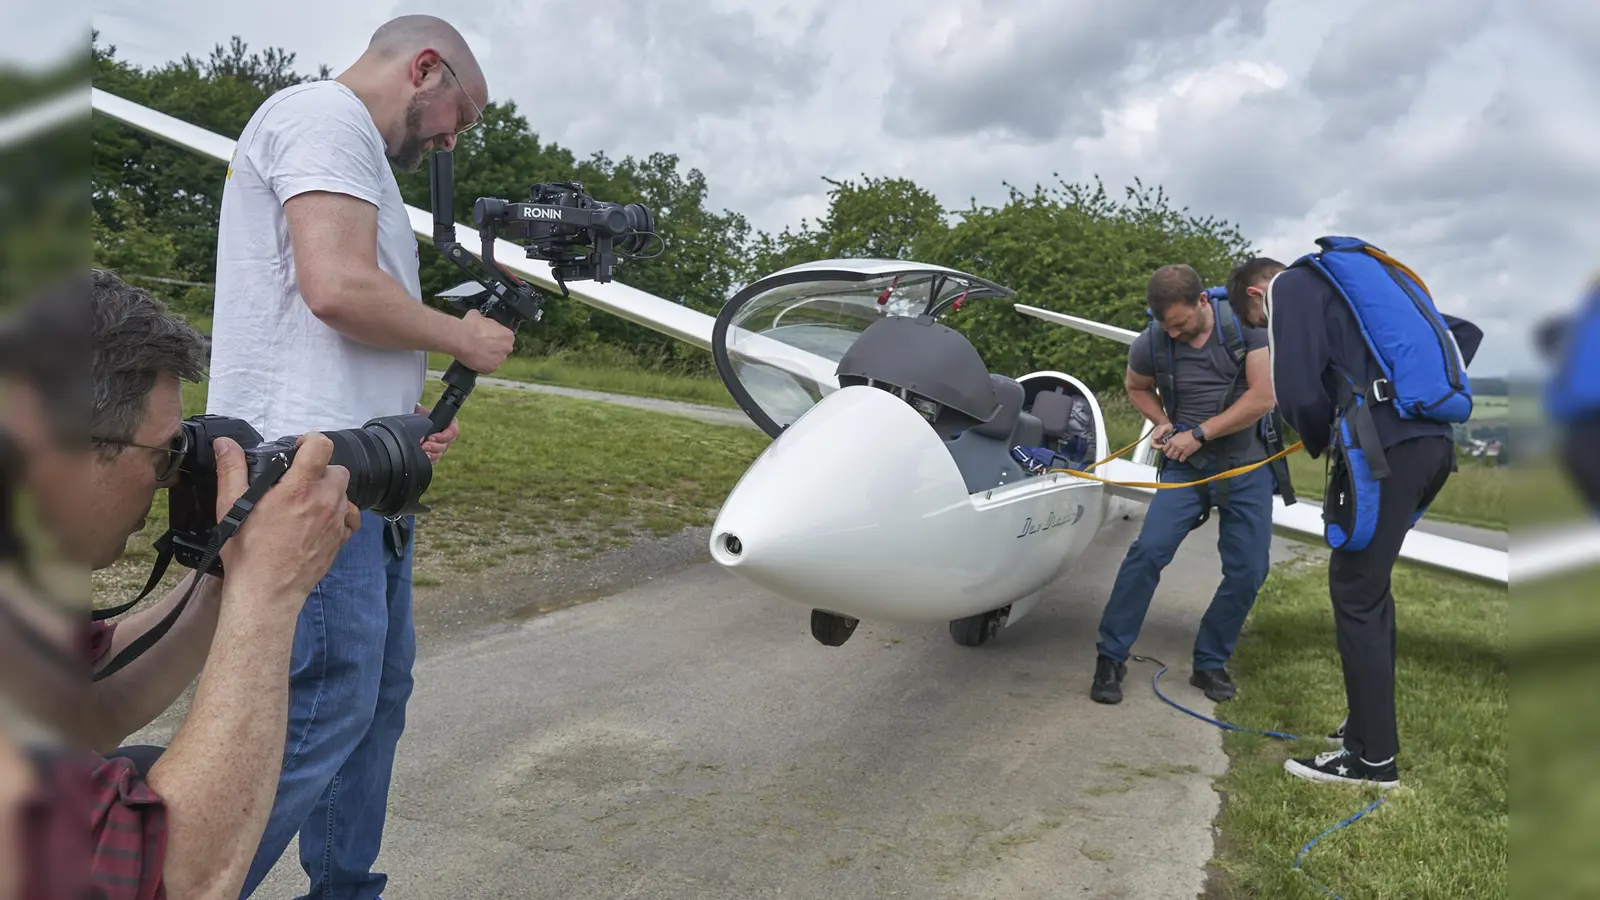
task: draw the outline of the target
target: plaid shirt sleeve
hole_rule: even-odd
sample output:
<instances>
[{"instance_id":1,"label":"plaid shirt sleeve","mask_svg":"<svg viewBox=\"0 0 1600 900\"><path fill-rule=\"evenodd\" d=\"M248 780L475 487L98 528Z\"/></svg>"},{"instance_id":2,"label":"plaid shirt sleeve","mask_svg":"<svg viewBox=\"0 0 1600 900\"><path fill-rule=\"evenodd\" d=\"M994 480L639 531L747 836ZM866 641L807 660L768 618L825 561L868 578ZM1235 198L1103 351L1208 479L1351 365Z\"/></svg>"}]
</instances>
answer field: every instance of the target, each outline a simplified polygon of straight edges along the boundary
<instances>
[{"instance_id":1,"label":"plaid shirt sleeve","mask_svg":"<svg viewBox=\"0 0 1600 900\"><path fill-rule=\"evenodd\" d=\"M164 803L137 774L130 760L76 752L46 754L36 758L40 783L27 804L34 844L35 878L27 897L81 897L85 894L67 887L88 882L95 890L87 895L106 900L165 900L162 870L166 849L167 815ZM81 653L92 666L111 650L115 624L92 620L82 633Z\"/></svg>"},{"instance_id":2,"label":"plaid shirt sleeve","mask_svg":"<svg viewBox=\"0 0 1600 900\"><path fill-rule=\"evenodd\" d=\"M91 873L94 885L105 900L163 900L166 895L162 880L162 867L166 851L167 822L165 804L135 773L130 760L119 758L99 761L90 774Z\"/></svg>"}]
</instances>

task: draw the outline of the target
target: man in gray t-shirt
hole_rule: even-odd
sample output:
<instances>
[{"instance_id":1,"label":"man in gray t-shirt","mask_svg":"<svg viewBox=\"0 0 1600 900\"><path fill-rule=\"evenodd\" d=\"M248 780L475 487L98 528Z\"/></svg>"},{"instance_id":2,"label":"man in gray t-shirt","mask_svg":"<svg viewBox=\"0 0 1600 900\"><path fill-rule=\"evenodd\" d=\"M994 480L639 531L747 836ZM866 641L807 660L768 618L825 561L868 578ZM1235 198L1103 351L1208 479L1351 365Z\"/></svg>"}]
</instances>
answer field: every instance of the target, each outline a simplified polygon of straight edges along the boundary
<instances>
[{"instance_id":1,"label":"man in gray t-shirt","mask_svg":"<svg viewBox=\"0 0 1600 900\"><path fill-rule=\"evenodd\" d=\"M1127 368L1140 379L1151 381L1150 387L1129 382L1128 390L1151 396L1157 371L1151 343L1164 352L1163 344L1171 350L1170 363L1176 397L1176 408L1171 425L1176 428L1199 429L1204 439L1186 459L1192 466L1219 471L1255 462L1271 456L1255 425L1260 419L1255 406L1247 402L1224 418L1224 414L1249 391L1247 372L1238 370L1215 322L1219 311L1213 302L1210 316L1195 316L1197 328L1206 317L1212 326L1198 335L1199 346L1169 337L1162 342L1153 341L1153 329L1147 328L1130 347ZM1239 331L1246 354L1265 350L1268 342L1266 330L1239 325ZM1159 426L1169 420L1163 411L1159 418L1150 416L1151 409L1136 400L1142 412ZM1188 443L1186 439L1171 451L1174 459ZM1244 421L1246 428L1228 433L1229 426ZM1155 435L1158 441L1171 433L1170 427ZM1153 409L1161 409L1161 399L1156 397Z\"/></svg>"},{"instance_id":2,"label":"man in gray t-shirt","mask_svg":"<svg viewBox=\"0 0 1600 900\"><path fill-rule=\"evenodd\" d=\"M1160 267L1150 278L1146 296L1157 323L1136 339L1129 352L1126 388L1130 401L1156 426L1152 438L1164 457L1159 481L1186 484L1271 456L1256 427L1274 404L1265 330L1240 326L1245 352L1242 367L1235 366L1217 316L1231 316L1231 309L1208 298L1197 272L1185 264ZM1125 666L1162 573L1181 543L1214 504L1219 510L1223 580L1198 627L1190 682L1216 702L1233 698L1236 689L1225 667L1268 570L1276 476L1269 465L1204 486L1156 490L1140 533L1125 557L1100 622L1097 665L1090 696L1099 703L1119 703ZM1157 353L1172 352L1162 389L1175 399L1171 416L1157 392L1158 372L1151 345ZM1153 340L1155 327L1163 330L1166 340Z\"/></svg>"}]
</instances>

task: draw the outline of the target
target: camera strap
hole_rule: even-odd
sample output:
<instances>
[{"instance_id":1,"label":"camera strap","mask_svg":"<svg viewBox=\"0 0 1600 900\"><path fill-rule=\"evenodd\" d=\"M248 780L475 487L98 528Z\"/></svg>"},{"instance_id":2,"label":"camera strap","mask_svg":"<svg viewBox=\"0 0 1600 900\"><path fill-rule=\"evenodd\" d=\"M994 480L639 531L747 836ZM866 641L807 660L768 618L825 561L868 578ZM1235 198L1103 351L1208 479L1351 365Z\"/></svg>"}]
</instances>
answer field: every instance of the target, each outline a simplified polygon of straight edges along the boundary
<instances>
[{"instance_id":1,"label":"camera strap","mask_svg":"<svg viewBox=\"0 0 1600 900\"><path fill-rule=\"evenodd\" d=\"M291 463L286 453L278 453L269 458L263 470L212 530L204 558L195 568L196 576L174 609L156 625L141 635L106 666L92 676L94 681L103 680L135 660L167 633L183 612L197 587L216 560L224 543L237 532L262 495L286 473ZM95 618L99 619L124 612L143 599L158 582L172 556L171 541L172 534L169 530L157 543L160 555L144 592L132 602L109 611L96 611Z\"/></svg>"}]
</instances>

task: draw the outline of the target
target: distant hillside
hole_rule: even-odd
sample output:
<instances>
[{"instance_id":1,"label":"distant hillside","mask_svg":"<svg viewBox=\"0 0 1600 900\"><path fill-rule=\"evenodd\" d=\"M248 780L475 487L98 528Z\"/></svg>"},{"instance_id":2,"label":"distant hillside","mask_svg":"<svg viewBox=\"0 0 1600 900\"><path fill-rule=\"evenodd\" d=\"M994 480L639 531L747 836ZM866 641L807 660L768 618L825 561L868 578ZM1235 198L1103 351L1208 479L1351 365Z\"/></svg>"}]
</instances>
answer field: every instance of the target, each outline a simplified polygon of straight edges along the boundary
<instances>
[{"instance_id":1,"label":"distant hillside","mask_svg":"<svg viewBox=\"0 0 1600 900\"><path fill-rule=\"evenodd\" d=\"M1509 379L1505 377L1472 376L1470 380L1472 391L1475 396L1509 396Z\"/></svg>"}]
</instances>

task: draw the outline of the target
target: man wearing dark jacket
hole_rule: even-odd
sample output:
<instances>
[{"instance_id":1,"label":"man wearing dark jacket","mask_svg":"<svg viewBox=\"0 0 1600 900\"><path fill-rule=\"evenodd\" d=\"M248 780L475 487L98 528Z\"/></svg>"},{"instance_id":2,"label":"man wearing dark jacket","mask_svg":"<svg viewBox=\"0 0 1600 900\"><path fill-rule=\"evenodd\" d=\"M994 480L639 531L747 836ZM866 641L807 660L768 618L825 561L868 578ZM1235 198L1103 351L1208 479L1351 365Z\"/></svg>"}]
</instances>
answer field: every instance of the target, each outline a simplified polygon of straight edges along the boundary
<instances>
[{"instance_id":1,"label":"man wearing dark jacket","mask_svg":"<svg viewBox=\"0 0 1600 900\"><path fill-rule=\"evenodd\" d=\"M1395 603L1389 580L1406 534L1439 493L1456 466L1453 427L1445 422L1401 419L1392 404L1374 401L1369 409L1390 473L1382 479L1376 528L1362 551L1333 550L1329 570L1329 585L1344 676L1349 716L1330 737L1341 748L1312 757L1286 760L1288 773L1311 780L1336 783L1375 782L1386 787L1399 783L1395 758L1399 749L1395 707ZM1307 267L1288 268L1264 257L1244 263L1230 277L1229 298L1238 318L1255 327L1267 326L1275 397L1281 414L1303 441L1306 452L1315 459L1328 449L1340 396L1341 369L1361 384L1371 384L1383 375L1366 344L1353 311L1319 272ZM1482 331L1469 322L1443 316L1469 364L1482 340Z\"/></svg>"}]
</instances>

